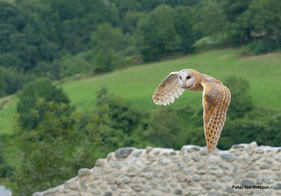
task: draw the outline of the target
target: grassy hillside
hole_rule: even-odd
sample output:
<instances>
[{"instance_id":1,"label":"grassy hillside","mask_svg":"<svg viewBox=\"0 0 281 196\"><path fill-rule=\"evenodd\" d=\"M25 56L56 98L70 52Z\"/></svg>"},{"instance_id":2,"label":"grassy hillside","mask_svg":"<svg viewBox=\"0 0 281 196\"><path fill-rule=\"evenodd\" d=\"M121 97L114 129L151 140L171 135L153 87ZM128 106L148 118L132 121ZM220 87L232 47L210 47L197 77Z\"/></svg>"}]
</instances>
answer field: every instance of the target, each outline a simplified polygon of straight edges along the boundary
<instances>
[{"instance_id":1,"label":"grassy hillside","mask_svg":"<svg viewBox=\"0 0 281 196\"><path fill-rule=\"evenodd\" d=\"M251 82L251 92L255 105L271 108L276 108L281 109L281 53L275 53L266 55L250 57L239 57L240 49L221 49L208 51L193 55L165 61L131 67L129 68L80 80L72 80L59 84L68 95L72 103L78 110L93 109L95 106L95 95L100 86L107 86L109 91L121 96L132 101L136 107L144 109L152 109L158 107L152 103L152 95L155 89L165 76L172 71L176 71L185 68L192 68L204 73L211 75L216 78L223 81L226 76L233 75L237 75L245 78ZM11 102L4 107L0 112L1 125L0 126L0 133L7 133L11 132L13 119L15 115L16 107L16 97ZM200 92L185 92L175 103L172 107L176 107L185 104L195 105L201 107L202 101Z\"/></svg>"}]
</instances>

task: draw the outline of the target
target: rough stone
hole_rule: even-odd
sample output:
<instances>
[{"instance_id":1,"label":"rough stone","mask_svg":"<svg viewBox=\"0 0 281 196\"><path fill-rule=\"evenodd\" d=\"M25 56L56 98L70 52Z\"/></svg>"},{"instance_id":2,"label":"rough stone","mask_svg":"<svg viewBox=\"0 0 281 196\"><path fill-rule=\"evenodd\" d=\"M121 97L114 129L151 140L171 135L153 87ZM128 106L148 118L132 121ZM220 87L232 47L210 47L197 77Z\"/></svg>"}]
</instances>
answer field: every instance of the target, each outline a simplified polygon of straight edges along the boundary
<instances>
[{"instance_id":1,"label":"rough stone","mask_svg":"<svg viewBox=\"0 0 281 196\"><path fill-rule=\"evenodd\" d=\"M242 186L251 186L255 184L250 180L243 180L241 183Z\"/></svg>"},{"instance_id":2,"label":"rough stone","mask_svg":"<svg viewBox=\"0 0 281 196\"><path fill-rule=\"evenodd\" d=\"M194 177L193 175L193 180L197 182L200 181L201 177L199 175L195 175Z\"/></svg>"},{"instance_id":3,"label":"rough stone","mask_svg":"<svg viewBox=\"0 0 281 196\"><path fill-rule=\"evenodd\" d=\"M202 155L203 156L208 154L208 150L207 147L205 147L200 150L200 155Z\"/></svg>"},{"instance_id":4,"label":"rough stone","mask_svg":"<svg viewBox=\"0 0 281 196\"><path fill-rule=\"evenodd\" d=\"M178 189L176 189L174 193L176 195L182 195L182 190Z\"/></svg>"},{"instance_id":5,"label":"rough stone","mask_svg":"<svg viewBox=\"0 0 281 196\"><path fill-rule=\"evenodd\" d=\"M91 172L90 169L84 168L80 169L78 172L78 176L80 177L84 177L90 175Z\"/></svg>"},{"instance_id":6,"label":"rough stone","mask_svg":"<svg viewBox=\"0 0 281 196\"><path fill-rule=\"evenodd\" d=\"M268 169L269 167L269 165L267 164L262 164L260 167L260 169Z\"/></svg>"},{"instance_id":7,"label":"rough stone","mask_svg":"<svg viewBox=\"0 0 281 196\"><path fill-rule=\"evenodd\" d=\"M98 159L95 164L95 167L104 167L105 165L105 160L103 159Z\"/></svg>"},{"instance_id":8,"label":"rough stone","mask_svg":"<svg viewBox=\"0 0 281 196\"><path fill-rule=\"evenodd\" d=\"M139 150L134 152L133 151L132 156L137 157L139 157L142 153L144 151L141 150Z\"/></svg>"},{"instance_id":9,"label":"rough stone","mask_svg":"<svg viewBox=\"0 0 281 196\"><path fill-rule=\"evenodd\" d=\"M209 191L208 196L219 196L221 195L217 192L216 192L212 191L214 192L210 192Z\"/></svg>"},{"instance_id":10,"label":"rough stone","mask_svg":"<svg viewBox=\"0 0 281 196\"><path fill-rule=\"evenodd\" d=\"M223 163L221 163L219 164L220 168L224 169L228 169L228 166Z\"/></svg>"},{"instance_id":11,"label":"rough stone","mask_svg":"<svg viewBox=\"0 0 281 196\"><path fill-rule=\"evenodd\" d=\"M230 148L235 149L242 149L248 144L235 144L237 145L232 145L232 147Z\"/></svg>"},{"instance_id":12,"label":"rough stone","mask_svg":"<svg viewBox=\"0 0 281 196\"><path fill-rule=\"evenodd\" d=\"M252 155L252 154L255 150L257 147L257 143L255 142L250 143L246 148L246 152L247 150L248 155Z\"/></svg>"},{"instance_id":13,"label":"rough stone","mask_svg":"<svg viewBox=\"0 0 281 196\"><path fill-rule=\"evenodd\" d=\"M248 173L247 176L247 177L252 178L256 178L257 176L257 172L252 172L252 171Z\"/></svg>"},{"instance_id":14,"label":"rough stone","mask_svg":"<svg viewBox=\"0 0 281 196\"><path fill-rule=\"evenodd\" d=\"M232 162L234 158L232 154L228 153L221 153L220 155L222 159L228 162Z\"/></svg>"},{"instance_id":15,"label":"rough stone","mask_svg":"<svg viewBox=\"0 0 281 196\"><path fill-rule=\"evenodd\" d=\"M263 177L263 182L267 184L271 184L273 182L271 178L272 177L266 176Z\"/></svg>"},{"instance_id":16,"label":"rough stone","mask_svg":"<svg viewBox=\"0 0 281 196\"><path fill-rule=\"evenodd\" d=\"M112 196L112 193L110 192L106 192L105 191L104 196Z\"/></svg>"},{"instance_id":17,"label":"rough stone","mask_svg":"<svg viewBox=\"0 0 281 196\"><path fill-rule=\"evenodd\" d=\"M158 164L164 166L162 165L166 165L171 162L171 160L167 158L160 158L158 162Z\"/></svg>"},{"instance_id":18,"label":"rough stone","mask_svg":"<svg viewBox=\"0 0 281 196\"><path fill-rule=\"evenodd\" d=\"M130 196L134 195L139 196L186 195L219 195L223 196L232 195L281 195L281 166L279 158L281 154L276 148L265 146L261 146L257 147L255 143L234 146L228 151L221 151L216 149L212 154L209 154L206 147L190 146L185 146L179 151L168 149L147 147L146 149L125 148L121 148L113 153L109 153L106 159L101 159L97 160L94 169L79 169L78 176L69 180L62 185L39 193L35 193L34 196L74 196L78 195L85 196L97 195L102 196ZM232 189L232 185L250 186L255 185L269 186L271 188L264 190L254 189L242 190Z\"/></svg>"},{"instance_id":19,"label":"rough stone","mask_svg":"<svg viewBox=\"0 0 281 196\"><path fill-rule=\"evenodd\" d=\"M128 184L132 181L128 178L124 178L123 181L123 183Z\"/></svg>"},{"instance_id":20,"label":"rough stone","mask_svg":"<svg viewBox=\"0 0 281 196\"><path fill-rule=\"evenodd\" d=\"M122 148L119 148L119 149L115 151L115 157L118 158L127 158L130 154L135 148L131 147L126 147Z\"/></svg>"},{"instance_id":21,"label":"rough stone","mask_svg":"<svg viewBox=\"0 0 281 196\"><path fill-rule=\"evenodd\" d=\"M273 189L277 189L281 190L281 183L277 183L279 184L275 184L273 187Z\"/></svg>"},{"instance_id":22,"label":"rough stone","mask_svg":"<svg viewBox=\"0 0 281 196\"><path fill-rule=\"evenodd\" d=\"M194 154L192 157L192 159L196 162L198 162L201 158L199 154Z\"/></svg>"}]
</instances>

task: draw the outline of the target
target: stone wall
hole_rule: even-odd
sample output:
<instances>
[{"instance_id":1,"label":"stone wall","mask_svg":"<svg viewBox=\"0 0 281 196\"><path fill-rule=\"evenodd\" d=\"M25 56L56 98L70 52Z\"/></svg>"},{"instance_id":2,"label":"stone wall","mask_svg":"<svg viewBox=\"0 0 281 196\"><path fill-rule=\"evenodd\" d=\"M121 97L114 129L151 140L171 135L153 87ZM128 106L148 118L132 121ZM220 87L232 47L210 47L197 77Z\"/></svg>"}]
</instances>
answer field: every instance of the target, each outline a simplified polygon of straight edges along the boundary
<instances>
[{"instance_id":1,"label":"stone wall","mask_svg":"<svg viewBox=\"0 0 281 196\"><path fill-rule=\"evenodd\" d=\"M184 146L181 150L177 151L172 149L154 148L148 147L146 149L126 148L122 148L113 153L109 153L107 158L97 160L93 169L80 169L77 176L69 180L62 185L47 190L43 192L33 194L33 196L49 196L53 195L62 196L66 195L73 196L88 196L92 195L109 196L143 196L194 195L207 195L211 196L224 195L281 195L281 147L277 148L265 146L257 146L256 142L249 144L244 144L234 145L229 151L224 151L216 150L213 154L208 154L206 147L192 146Z\"/></svg>"}]
</instances>

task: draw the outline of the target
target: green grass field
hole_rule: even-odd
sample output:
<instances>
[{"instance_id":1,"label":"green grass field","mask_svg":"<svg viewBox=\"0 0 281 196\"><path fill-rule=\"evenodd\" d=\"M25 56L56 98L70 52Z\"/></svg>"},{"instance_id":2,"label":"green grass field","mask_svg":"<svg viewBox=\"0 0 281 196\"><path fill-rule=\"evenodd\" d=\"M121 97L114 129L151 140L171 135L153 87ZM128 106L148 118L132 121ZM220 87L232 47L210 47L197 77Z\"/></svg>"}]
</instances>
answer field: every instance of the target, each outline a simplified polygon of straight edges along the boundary
<instances>
[{"instance_id":1,"label":"green grass field","mask_svg":"<svg viewBox=\"0 0 281 196\"><path fill-rule=\"evenodd\" d=\"M264 107L281 109L281 53L274 53L265 55L248 57L239 57L241 49L220 49L207 51L192 55L186 56L171 60L135 66L105 74L95 76L80 80L70 80L58 85L66 92L70 99L72 104L79 110L92 110L95 106L96 93L100 86L105 86L112 92L125 98L130 100L134 106L143 109L152 109L158 107L152 103L152 95L155 89L162 80L165 77L172 71L176 71L185 68L192 68L204 73L208 74L222 81L229 75L233 75L242 76L251 82L251 92L255 104ZM16 97L4 108L0 112L1 123L0 128L0 133L10 133L12 129L15 120L16 104ZM202 96L201 92L186 92L173 104L172 108L185 104L201 107L202 102L201 98Z\"/></svg>"}]
</instances>

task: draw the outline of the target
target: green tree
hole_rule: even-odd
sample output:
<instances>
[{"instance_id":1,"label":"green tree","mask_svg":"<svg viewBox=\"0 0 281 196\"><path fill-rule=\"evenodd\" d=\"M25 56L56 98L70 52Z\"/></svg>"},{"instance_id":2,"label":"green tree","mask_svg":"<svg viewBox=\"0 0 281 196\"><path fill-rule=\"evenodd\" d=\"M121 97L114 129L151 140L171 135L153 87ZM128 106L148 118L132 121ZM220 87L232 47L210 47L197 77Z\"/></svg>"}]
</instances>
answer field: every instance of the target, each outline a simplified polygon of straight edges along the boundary
<instances>
[{"instance_id":1,"label":"green tree","mask_svg":"<svg viewBox=\"0 0 281 196\"><path fill-rule=\"evenodd\" d=\"M218 35L222 37L223 33L224 27L226 24L227 19L225 14L221 7L220 8L219 4L214 1L208 1L205 6L201 9L201 22L199 23L200 27L200 28L205 35L209 35L218 36Z\"/></svg>"},{"instance_id":2,"label":"green tree","mask_svg":"<svg viewBox=\"0 0 281 196\"><path fill-rule=\"evenodd\" d=\"M228 87L231 93L231 102L228 111L228 116L232 118L239 118L244 116L253 109L254 105L253 104L252 98L249 91L250 87L250 83L246 80L241 77L233 76L229 76L224 80L224 84Z\"/></svg>"},{"instance_id":3,"label":"green tree","mask_svg":"<svg viewBox=\"0 0 281 196\"><path fill-rule=\"evenodd\" d=\"M16 135L15 144L17 148L21 153L22 157L21 158L22 162L16 169L14 174L11 178L13 191L19 195L30 195L34 192L41 191L45 189L62 183L67 179L74 175L76 171L74 169L69 163L73 156L77 142L77 136L75 131L73 130L74 120L70 115L67 115L69 110L65 103L60 103L52 101L48 102L43 101L44 102L38 103L38 107L44 107L46 110L43 117L35 129L26 131L19 127L16 130Z\"/></svg>"},{"instance_id":4,"label":"green tree","mask_svg":"<svg viewBox=\"0 0 281 196\"><path fill-rule=\"evenodd\" d=\"M121 25L122 29L125 33L129 33L133 34L135 31L137 27L138 22L144 17L147 15L146 13L142 12L131 11L127 11L121 21Z\"/></svg>"},{"instance_id":5,"label":"green tree","mask_svg":"<svg viewBox=\"0 0 281 196\"><path fill-rule=\"evenodd\" d=\"M34 129L39 123L43 118L46 112L49 108L43 103L53 101L57 103L64 103L65 107L69 108L69 100L62 90L56 87L52 84L50 80L46 79L38 79L33 82L27 83L19 94L19 101L17 107L17 111L19 115L18 118L18 123L21 128L26 129Z\"/></svg>"},{"instance_id":6,"label":"green tree","mask_svg":"<svg viewBox=\"0 0 281 196\"><path fill-rule=\"evenodd\" d=\"M178 51L180 48L181 39L176 30L175 19L175 14L174 9L167 5L161 5L156 8L146 17L141 20L138 24L135 37L136 43L136 48L140 51L143 56L145 61L156 60L171 52Z\"/></svg>"},{"instance_id":7,"label":"green tree","mask_svg":"<svg viewBox=\"0 0 281 196\"><path fill-rule=\"evenodd\" d=\"M25 81L25 78L23 74L18 72L17 71L15 68L5 68L0 66L0 97L4 96L9 95L18 91L22 86Z\"/></svg>"},{"instance_id":8,"label":"green tree","mask_svg":"<svg viewBox=\"0 0 281 196\"><path fill-rule=\"evenodd\" d=\"M102 116L106 116L111 120L107 123L114 131L115 138L107 139L115 141L110 143L116 143L112 146L118 147L123 146L129 146L139 143L137 142L141 141L142 134L139 132L142 131L143 125L144 113L137 109L132 106L130 102L121 97L119 97L107 92L106 88L101 88L98 94L98 102L97 100L98 108L98 112L101 112Z\"/></svg>"},{"instance_id":9,"label":"green tree","mask_svg":"<svg viewBox=\"0 0 281 196\"><path fill-rule=\"evenodd\" d=\"M175 8L175 22L176 30L179 35L181 39L181 48L186 53L191 51L191 48L195 41L195 32L193 29L193 27L195 23L195 18L193 10L189 7L179 6Z\"/></svg>"},{"instance_id":10,"label":"green tree","mask_svg":"<svg viewBox=\"0 0 281 196\"><path fill-rule=\"evenodd\" d=\"M119 28L114 28L109 24L101 24L97 27L97 31L93 32L91 35L91 40L92 50L89 58L91 58L94 65L94 71L97 72L103 72L110 71L116 66L120 64L121 64L121 59L123 55L122 52L126 47L126 43L121 29Z\"/></svg>"},{"instance_id":11,"label":"green tree","mask_svg":"<svg viewBox=\"0 0 281 196\"><path fill-rule=\"evenodd\" d=\"M258 109L256 108L250 112L243 118L227 119L227 122L221 134L221 139L220 139L218 147L222 149L229 149L233 144L244 143L249 143L255 141L260 145L280 146L281 138L280 130L281 120L280 116L277 112L262 108Z\"/></svg>"}]
</instances>

